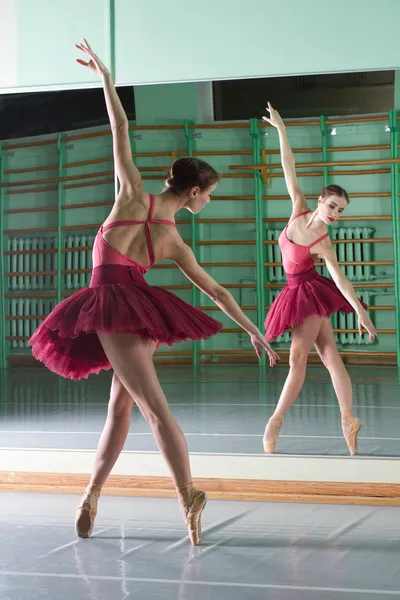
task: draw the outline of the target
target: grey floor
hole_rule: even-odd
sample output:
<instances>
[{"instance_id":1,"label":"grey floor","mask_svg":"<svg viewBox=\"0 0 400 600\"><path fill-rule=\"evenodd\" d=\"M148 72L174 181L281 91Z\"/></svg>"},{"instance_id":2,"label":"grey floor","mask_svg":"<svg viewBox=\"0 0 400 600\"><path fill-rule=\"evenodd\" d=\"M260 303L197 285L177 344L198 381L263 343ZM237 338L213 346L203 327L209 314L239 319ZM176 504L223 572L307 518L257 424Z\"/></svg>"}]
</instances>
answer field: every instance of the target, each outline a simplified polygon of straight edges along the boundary
<instances>
[{"instance_id":1,"label":"grey floor","mask_svg":"<svg viewBox=\"0 0 400 600\"><path fill-rule=\"evenodd\" d=\"M76 540L72 523L79 497L74 496L2 493L0 495L0 596L2 600L124 600L128 599L175 600L266 600L361 600L367 598L376 600L400 596L400 527L399 508L209 501L204 513L202 546L190 548L176 500L158 499L101 497L94 537L88 540Z\"/></svg>"},{"instance_id":2,"label":"grey floor","mask_svg":"<svg viewBox=\"0 0 400 600\"><path fill-rule=\"evenodd\" d=\"M287 372L285 367L262 371L257 366L229 367L210 366L201 368L195 378L190 368L159 369L159 376L173 412L186 435L190 452L261 454L262 450L262 435L267 421L275 406ZM111 374L105 373L80 382L65 381L44 370L17 370L0 373L1 394L0 411L0 447L86 449L95 449L105 420ZM285 454L347 455L347 448L342 437L338 405L328 375L324 369L310 366L305 385L298 400L287 415L277 446L277 452ZM400 457L400 394L397 368L375 367L349 368L353 382L355 414L361 418L362 426L359 442L359 455ZM151 432L139 412L135 408L125 450L136 451L157 451Z\"/></svg>"}]
</instances>

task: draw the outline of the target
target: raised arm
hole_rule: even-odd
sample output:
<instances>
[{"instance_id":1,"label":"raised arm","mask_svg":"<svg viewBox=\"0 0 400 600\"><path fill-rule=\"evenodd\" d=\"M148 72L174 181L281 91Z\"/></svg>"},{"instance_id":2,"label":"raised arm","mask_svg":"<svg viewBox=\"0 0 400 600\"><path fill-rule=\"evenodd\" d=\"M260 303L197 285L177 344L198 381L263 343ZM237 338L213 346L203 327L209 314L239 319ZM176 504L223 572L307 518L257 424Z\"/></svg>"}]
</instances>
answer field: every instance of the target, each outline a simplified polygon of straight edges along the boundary
<instances>
[{"instance_id":1,"label":"raised arm","mask_svg":"<svg viewBox=\"0 0 400 600\"><path fill-rule=\"evenodd\" d=\"M258 329L247 317L236 302L230 292L217 283L198 263L190 247L185 244L179 234L175 231L168 236L168 241L165 246L165 257L174 261L189 280L203 292L208 295L215 304L245 331L249 334L252 343L258 356L261 357L263 347L268 354L271 368L279 358Z\"/></svg>"},{"instance_id":2,"label":"raised arm","mask_svg":"<svg viewBox=\"0 0 400 600\"><path fill-rule=\"evenodd\" d=\"M132 155L129 137L128 120L116 90L110 73L106 67L102 62L94 53L87 41L84 39L83 43L75 46L89 57L89 61L77 59L78 63L88 68L99 75L102 79L107 110L111 126L113 141L113 148L115 171L120 183L120 193L132 195L142 186L142 180L139 172L132 160Z\"/></svg>"},{"instance_id":3,"label":"raised arm","mask_svg":"<svg viewBox=\"0 0 400 600\"><path fill-rule=\"evenodd\" d=\"M327 238L317 246L322 248L318 252L318 256L325 260L328 270L332 278L343 295L354 309L358 317L358 324L359 334L362 335L363 331L362 332L363 327L368 333L371 341L376 337L376 330L368 314L360 302L350 281L346 278L338 264L336 253L329 238Z\"/></svg>"},{"instance_id":4,"label":"raised arm","mask_svg":"<svg viewBox=\"0 0 400 600\"><path fill-rule=\"evenodd\" d=\"M286 128L278 112L268 103L267 109L270 114L270 117L265 117L262 118L277 129L279 137L281 154L281 159L285 180L289 195L292 201L293 207L293 214L296 214L305 210L308 208L303 194L298 183L295 167L295 160L294 155L289 144L286 132Z\"/></svg>"}]
</instances>

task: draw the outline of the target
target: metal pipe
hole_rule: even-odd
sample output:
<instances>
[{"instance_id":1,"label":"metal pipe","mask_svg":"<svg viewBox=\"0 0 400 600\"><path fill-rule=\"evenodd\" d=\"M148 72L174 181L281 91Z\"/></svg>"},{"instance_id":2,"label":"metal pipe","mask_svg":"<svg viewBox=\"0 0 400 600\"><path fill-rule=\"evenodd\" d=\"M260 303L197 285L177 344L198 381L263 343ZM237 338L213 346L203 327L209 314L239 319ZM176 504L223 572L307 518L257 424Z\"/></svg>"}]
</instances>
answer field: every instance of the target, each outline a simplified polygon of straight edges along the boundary
<instances>
[{"instance_id":1,"label":"metal pipe","mask_svg":"<svg viewBox=\"0 0 400 600\"><path fill-rule=\"evenodd\" d=\"M263 182L259 172L254 172L254 199L255 201L254 208L256 227L256 267L257 281L256 286L257 308L257 326L261 332L264 326L264 311L265 299L264 276L264 250L263 211L262 188ZM259 160L261 151L260 144L260 131L258 125L258 120L253 118L249 121L252 144L253 161ZM266 365L266 356L263 351L262 356L259 360L259 364L263 366Z\"/></svg>"},{"instance_id":2,"label":"metal pipe","mask_svg":"<svg viewBox=\"0 0 400 600\"><path fill-rule=\"evenodd\" d=\"M193 157L193 151L194 147L192 123L188 120L184 120L184 131L187 142L187 157ZM197 231L195 215L191 214L190 218L191 228L191 248L195 256L196 260L198 260L198 256L196 240ZM193 339L192 344L192 364L193 374L196 374L198 365L198 346L199 342ZM192 302L193 306L197 306L199 302L199 289L192 283ZM200 343L200 349L201 347L201 341Z\"/></svg>"},{"instance_id":3,"label":"metal pipe","mask_svg":"<svg viewBox=\"0 0 400 600\"><path fill-rule=\"evenodd\" d=\"M398 170L394 163L391 167L391 192L393 242L394 266L394 283L395 301L396 309L395 314L397 335L396 338L396 343L397 363L400 368L400 251L399 202ZM390 111L389 115L390 131L391 153L391 158L396 159L398 156L398 140L397 111Z\"/></svg>"}]
</instances>

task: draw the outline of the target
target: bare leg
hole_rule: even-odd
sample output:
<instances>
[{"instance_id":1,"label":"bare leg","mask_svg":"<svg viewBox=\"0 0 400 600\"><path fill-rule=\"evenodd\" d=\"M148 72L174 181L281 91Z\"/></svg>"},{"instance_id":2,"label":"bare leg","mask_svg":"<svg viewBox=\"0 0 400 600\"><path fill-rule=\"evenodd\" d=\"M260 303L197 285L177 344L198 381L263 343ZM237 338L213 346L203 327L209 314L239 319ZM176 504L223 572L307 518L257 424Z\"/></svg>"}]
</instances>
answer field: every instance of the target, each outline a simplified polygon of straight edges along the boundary
<instances>
[{"instance_id":1,"label":"bare leg","mask_svg":"<svg viewBox=\"0 0 400 600\"><path fill-rule=\"evenodd\" d=\"M343 434L351 454L357 453L357 438L360 427L360 420L352 416L352 386L350 377L338 352L331 323L328 319L324 319L319 332L315 345L322 362L329 371L334 389L339 403L342 419L342 424Z\"/></svg>"},{"instance_id":2,"label":"bare leg","mask_svg":"<svg viewBox=\"0 0 400 600\"><path fill-rule=\"evenodd\" d=\"M166 398L160 385L152 359L156 343L126 333L110 334L103 332L98 332L98 337L109 360L119 380L129 394L134 399L142 414L151 427L158 446L167 463L177 490L179 499L184 509L185 517L192 543L198 544L200 536L200 516L206 502L205 493L193 488L187 444L182 431L170 412Z\"/></svg>"},{"instance_id":3,"label":"bare leg","mask_svg":"<svg viewBox=\"0 0 400 600\"><path fill-rule=\"evenodd\" d=\"M85 491L77 511L75 524L77 535L81 537L90 537L92 532L97 511L97 505L101 490L123 448L129 430L131 413L134 401L114 372L110 393L110 398L106 422L98 444L93 471L90 482Z\"/></svg>"},{"instance_id":4,"label":"bare leg","mask_svg":"<svg viewBox=\"0 0 400 600\"><path fill-rule=\"evenodd\" d=\"M129 431L131 415L134 401L114 372L110 393L110 398L106 422L98 444L93 472L91 478L91 485L103 485L108 477L124 446Z\"/></svg>"},{"instance_id":5,"label":"bare leg","mask_svg":"<svg viewBox=\"0 0 400 600\"><path fill-rule=\"evenodd\" d=\"M135 400L143 416L150 425L158 446L170 469L175 485L181 487L186 486L191 483L191 476L187 446L183 433L171 414L165 396L159 383L152 359L156 343L126 334L108 334L100 331L98 335L107 356L115 372L125 388Z\"/></svg>"},{"instance_id":6,"label":"bare leg","mask_svg":"<svg viewBox=\"0 0 400 600\"><path fill-rule=\"evenodd\" d=\"M319 317L309 317L301 324L294 327L292 335L289 362L290 368L281 395L274 413L268 423L264 435L264 448L266 452L270 453L274 452L276 441L283 422L283 418L287 411L297 399L304 382L306 372L308 356L317 338L323 319Z\"/></svg>"},{"instance_id":7,"label":"bare leg","mask_svg":"<svg viewBox=\"0 0 400 600\"><path fill-rule=\"evenodd\" d=\"M329 372L336 395L338 399L342 415L352 413L352 386L350 377L338 352L331 323L329 319L324 319L319 332L315 345L318 353L323 363Z\"/></svg>"}]
</instances>

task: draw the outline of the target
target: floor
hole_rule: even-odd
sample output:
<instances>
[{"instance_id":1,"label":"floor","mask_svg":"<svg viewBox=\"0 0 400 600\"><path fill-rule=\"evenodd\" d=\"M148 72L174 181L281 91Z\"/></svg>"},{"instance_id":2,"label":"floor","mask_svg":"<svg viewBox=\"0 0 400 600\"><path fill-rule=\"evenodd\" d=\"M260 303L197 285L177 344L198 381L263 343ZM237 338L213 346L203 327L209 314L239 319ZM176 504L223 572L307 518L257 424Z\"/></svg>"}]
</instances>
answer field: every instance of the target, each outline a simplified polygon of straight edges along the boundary
<instances>
[{"instance_id":1,"label":"floor","mask_svg":"<svg viewBox=\"0 0 400 600\"><path fill-rule=\"evenodd\" d=\"M190 453L262 454L262 435L267 421L275 406L287 372L285 366L263 372L256 366L210 366L201 368L194 379L191 368L159 368L159 375L173 413L187 436ZM1 373L0 432L0 448L95 449L105 420L111 374L105 373L81 382L65 381L44 370L15 370ZM303 455L347 455L347 448L342 437L338 405L327 372L319 367L310 367L305 385L298 400L287 415L277 446L277 453ZM353 383L355 414L361 418L362 427L359 439L359 455L400 457L400 401L398 372L395 367L363 367L350 368ZM135 408L125 450L157 451L151 432L139 412Z\"/></svg>"},{"instance_id":2,"label":"floor","mask_svg":"<svg viewBox=\"0 0 400 600\"><path fill-rule=\"evenodd\" d=\"M367 598L378 600L400 596L400 565L399 508L210 501L204 513L202 545L193 549L189 544L176 501L164 499L101 497L94 536L88 540L76 540L72 523L78 501L76 496L4 493L0 495L0 596L2 600L125 600L130 598L156 600L218 600L223 597L232 600L363 600Z\"/></svg>"}]
</instances>

